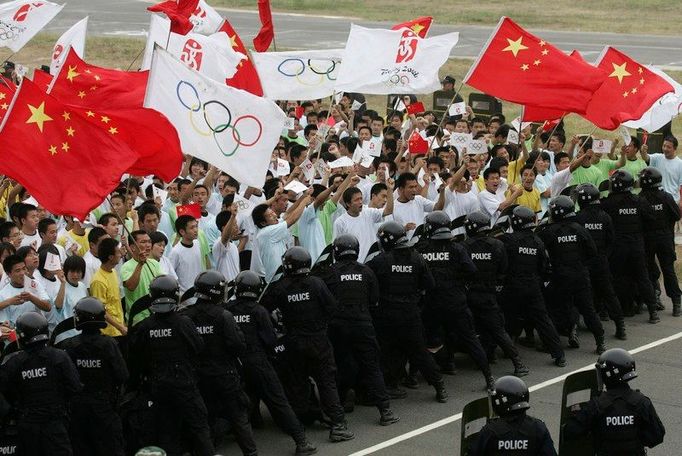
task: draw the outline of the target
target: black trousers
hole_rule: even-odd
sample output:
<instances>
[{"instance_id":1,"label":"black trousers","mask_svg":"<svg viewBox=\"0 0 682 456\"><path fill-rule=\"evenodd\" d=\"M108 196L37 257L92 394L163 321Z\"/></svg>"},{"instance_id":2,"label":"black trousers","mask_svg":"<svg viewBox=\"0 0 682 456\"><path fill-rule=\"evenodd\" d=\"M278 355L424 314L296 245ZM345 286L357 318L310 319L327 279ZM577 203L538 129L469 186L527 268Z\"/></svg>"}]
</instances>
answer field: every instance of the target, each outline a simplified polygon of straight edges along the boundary
<instances>
[{"instance_id":1,"label":"black trousers","mask_svg":"<svg viewBox=\"0 0 682 456\"><path fill-rule=\"evenodd\" d=\"M18 443L17 454L24 456L72 456L72 448L67 427L67 418L56 419L45 422L31 422L23 420L19 420L17 428L18 432Z\"/></svg>"},{"instance_id":2,"label":"black trousers","mask_svg":"<svg viewBox=\"0 0 682 456\"><path fill-rule=\"evenodd\" d=\"M574 326L578 324L579 314L582 315L586 325L594 337L597 343L602 342L604 333L603 327L595 310L593 303L591 283L587 274L576 281L574 277L569 278L558 275L552 276L552 299L556 317L555 324L556 328L563 334L568 334ZM574 312L575 308L579 312Z\"/></svg>"},{"instance_id":3,"label":"black trousers","mask_svg":"<svg viewBox=\"0 0 682 456\"><path fill-rule=\"evenodd\" d=\"M618 325L623 321L623 311L619 300L613 286L613 280L607 258L600 256L592 260L589 266L590 278L595 309L597 309L599 303L605 307L610 318Z\"/></svg>"},{"instance_id":4,"label":"black trousers","mask_svg":"<svg viewBox=\"0 0 682 456\"><path fill-rule=\"evenodd\" d=\"M286 345L287 359L290 365L288 385L290 403L298 416L306 416L311 409L310 404L311 399L309 377L312 377L316 384L318 390L321 408L328 417L335 423L342 423L345 419L344 411L340 403L336 382L336 366L331 344L326 336L296 337L291 336L288 340Z\"/></svg>"},{"instance_id":5,"label":"black trousers","mask_svg":"<svg viewBox=\"0 0 682 456\"><path fill-rule=\"evenodd\" d=\"M184 455L183 442L184 435L189 435L192 443L192 454L198 456L211 456L215 454L211 438L207 417L207 409L197 388L193 385L184 385L176 387L170 387L166 385L152 385L151 394L155 409L157 422L159 446L163 448L169 456Z\"/></svg>"},{"instance_id":6,"label":"black trousers","mask_svg":"<svg viewBox=\"0 0 682 456\"><path fill-rule=\"evenodd\" d=\"M505 328L505 320L502 312L497 303L497 298L494 291L483 291L471 290L468 295L468 302L473 314L476 327L481 337L481 341L486 353L492 353L496 346L500 346L506 356L512 359L518 359L519 355L518 352Z\"/></svg>"},{"instance_id":7,"label":"black trousers","mask_svg":"<svg viewBox=\"0 0 682 456\"><path fill-rule=\"evenodd\" d=\"M297 443L305 439L305 431L289 403L281 383L273 367L265 354L250 354L242 357L244 379L246 384L245 391L251 399L251 406L258 407L261 400L264 402L277 426L293 438Z\"/></svg>"},{"instance_id":8,"label":"black trousers","mask_svg":"<svg viewBox=\"0 0 682 456\"><path fill-rule=\"evenodd\" d=\"M519 337L524 328L525 321L529 321L537 331L544 345L549 351L553 359L564 357L564 353L558 333L548 314L542 293L540 279L518 282L513 286L505 286L501 295L500 304L505 316L507 333L513 338Z\"/></svg>"},{"instance_id":9,"label":"black trousers","mask_svg":"<svg viewBox=\"0 0 682 456\"><path fill-rule=\"evenodd\" d=\"M124 443L121 419L114 407L113 401L103 398L81 397L71 400L71 417L70 432L74 456L124 456Z\"/></svg>"},{"instance_id":10,"label":"black trousers","mask_svg":"<svg viewBox=\"0 0 682 456\"><path fill-rule=\"evenodd\" d=\"M624 312L630 315L634 305L633 299L637 294L650 311L655 309L655 293L649 276L644 245L642 241L630 240L624 240L615 244L612 253L609 258L609 262L614 281L614 287Z\"/></svg>"},{"instance_id":11,"label":"black trousers","mask_svg":"<svg viewBox=\"0 0 682 456\"><path fill-rule=\"evenodd\" d=\"M426 345L423 327L421 320L418 316L416 318L406 321L375 320L375 325L378 341L381 348L381 356L385 382L388 387L395 388L404 375L404 367L407 360L419 370L430 385L434 385L442 382L442 377L434 360Z\"/></svg>"},{"instance_id":12,"label":"black trousers","mask_svg":"<svg viewBox=\"0 0 682 456\"><path fill-rule=\"evenodd\" d=\"M362 386L369 401L380 408L388 407L390 402L381 368L381 358L379 346L375 330L371 323L361 324L345 321L340 321L329 326L328 335L334 350L334 355L338 369L337 376L338 390L341 396L356 385Z\"/></svg>"},{"instance_id":13,"label":"black trousers","mask_svg":"<svg viewBox=\"0 0 682 456\"><path fill-rule=\"evenodd\" d=\"M208 422L210 426L214 425L217 418L224 418L228 420L233 434L244 455L258 454L249 419L249 401L246 393L242 390L238 374L236 373L217 376L201 376L198 384L199 390L207 409Z\"/></svg>"},{"instance_id":14,"label":"black trousers","mask_svg":"<svg viewBox=\"0 0 682 456\"><path fill-rule=\"evenodd\" d=\"M672 299L678 299L682 296L674 266L676 259L676 254L673 235L667 235L658 237L654 239L646 239L645 244L646 248L647 266L652 287L657 282L662 271L665 290L668 297ZM655 260L657 259L660 266L660 272Z\"/></svg>"}]
</instances>

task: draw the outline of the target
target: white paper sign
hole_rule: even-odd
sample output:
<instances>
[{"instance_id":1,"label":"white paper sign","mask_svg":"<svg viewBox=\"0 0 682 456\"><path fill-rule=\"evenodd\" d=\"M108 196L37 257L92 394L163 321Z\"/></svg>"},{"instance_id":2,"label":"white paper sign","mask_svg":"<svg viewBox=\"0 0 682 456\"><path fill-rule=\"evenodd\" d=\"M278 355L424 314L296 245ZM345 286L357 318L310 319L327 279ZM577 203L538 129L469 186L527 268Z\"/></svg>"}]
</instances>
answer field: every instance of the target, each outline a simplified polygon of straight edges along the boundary
<instances>
[{"instance_id":1,"label":"white paper sign","mask_svg":"<svg viewBox=\"0 0 682 456\"><path fill-rule=\"evenodd\" d=\"M595 139L592 144L592 148L593 152L601 154L606 154L610 153L612 146L613 142L611 140L601 139L597 140Z\"/></svg>"},{"instance_id":2,"label":"white paper sign","mask_svg":"<svg viewBox=\"0 0 682 456\"><path fill-rule=\"evenodd\" d=\"M352 159L346 156L342 157L329 163L329 167L333 169L336 168L347 167L351 167L355 164L354 163Z\"/></svg>"},{"instance_id":3,"label":"white paper sign","mask_svg":"<svg viewBox=\"0 0 682 456\"><path fill-rule=\"evenodd\" d=\"M519 136L518 132L513 129L509 129L508 135L506 140L507 144L519 144Z\"/></svg>"},{"instance_id":4,"label":"white paper sign","mask_svg":"<svg viewBox=\"0 0 682 456\"><path fill-rule=\"evenodd\" d=\"M472 139L467 146L467 154L476 154L476 155L489 152L486 144L485 140L481 139L474 140Z\"/></svg>"},{"instance_id":5,"label":"white paper sign","mask_svg":"<svg viewBox=\"0 0 682 456\"><path fill-rule=\"evenodd\" d=\"M284 129L291 130L293 130L295 127L295 119L292 117L287 117L286 121L285 122Z\"/></svg>"},{"instance_id":6,"label":"white paper sign","mask_svg":"<svg viewBox=\"0 0 682 456\"><path fill-rule=\"evenodd\" d=\"M62 268L59 255L56 255L48 251L44 267L45 270L53 272L61 270Z\"/></svg>"},{"instance_id":7,"label":"white paper sign","mask_svg":"<svg viewBox=\"0 0 682 456\"><path fill-rule=\"evenodd\" d=\"M630 144L631 140L631 136L629 131L626 126L621 125L619 129L619 131L624 142L624 145L627 146Z\"/></svg>"},{"instance_id":8,"label":"white paper sign","mask_svg":"<svg viewBox=\"0 0 682 456\"><path fill-rule=\"evenodd\" d=\"M381 138L373 137L368 141L363 141L362 146L363 150L365 150L370 156L377 157L381 155L382 142Z\"/></svg>"},{"instance_id":9,"label":"white paper sign","mask_svg":"<svg viewBox=\"0 0 682 456\"><path fill-rule=\"evenodd\" d=\"M277 160L277 177L285 176L289 174L290 174L291 171L289 162L283 159L279 158Z\"/></svg>"},{"instance_id":10,"label":"white paper sign","mask_svg":"<svg viewBox=\"0 0 682 456\"><path fill-rule=\"evenodd\" d=\"M299 194L307 190L308 187L297 180L293 180L283 188L287 191L292 191L296 194Z\"/></svg>"},{"instance_id":11,"label":"white paper sign","mask_svg":"<svg viewBox=\"0 0 682 456\"><path fill-rule=\"evenodd\" d=\"M531 125L531 122L521 122L521 118L517 116L511 123L512 128L517 131L521 131Z\"/></svg>"},{"instance_id":12,"label":"white paper sign","mask_svg":"<svg viewBox=\"0 0 682 456\"><path fill-rule=\"evenodd\" d=\"M25 204L30 204L34 206L39 207L40 206L37 200L32 196L31 196L22 202Z\"/></svg>"},{"instance_id":13,"label":"white paper sign","mask_svg":"<svg viewBox=\"0 0 682 456\"><path fill-rule=\"evenodd\" d=\"M314 167L312 163L309 159L306 158L299 166L299 167L302 171L305 177L306 181L310 182L314 177L315 173Z\"/></svg>"},{"instance_id":14,"label":"white paper sign","mask_svg":"<svg viewBox=\"0 0 682 456\"><path fill-rule=\"evenodd\" d=\"M449 107L448 114L451 116L463 115L466 114L466 103L464 102L457 102L459 103L454 103Z\"/></svg>"},{"instance_id":15,"label":"white paper sign","mask_svg":"<svg viewBox=\"0 0 682 456\"><path fill-rule=\"evenodd\" d=\"M467 147L468 143L472 140L472 135L469 133L459 133L455 132L450 134L450 145L456 148L459 153L462 153L463 148Z\"/></svg>"},{"instance_id":16,"label":"white paper sign","mask_svg":"<svg viewBox=\"0 0 682 456\"><path fill-rule=\"evenodd\" d=\"M359 102L358 100L354 100L351 106L351 110L356 111L360 109L363 105L364 103Z\"/></svg>"},{"instance_id":17,"label":"white paper sign","mask_svg":"<svg viewBox=\"0 0 682 456\"><path fill-rule=\"evenodd\" d=\"M65 243L64 247L67 252L70 252L71 248L76 244L77 244L69 235L65 236ZM80 245L78 245L78 248L80 248Z\"/></svg>"},{"instance_id":18,"label":"white paper sign","mask_svg":"<svg viewBox=\"0 0 682 456\"><path fill-rule=\"evenodd\" d=\"M160 188L155 185L152 186L153 194L154 199L159 198L161 202L162 206L164 204L167 199L168 195L168 191L165 190Z\"/></svg>"}]
</instances>

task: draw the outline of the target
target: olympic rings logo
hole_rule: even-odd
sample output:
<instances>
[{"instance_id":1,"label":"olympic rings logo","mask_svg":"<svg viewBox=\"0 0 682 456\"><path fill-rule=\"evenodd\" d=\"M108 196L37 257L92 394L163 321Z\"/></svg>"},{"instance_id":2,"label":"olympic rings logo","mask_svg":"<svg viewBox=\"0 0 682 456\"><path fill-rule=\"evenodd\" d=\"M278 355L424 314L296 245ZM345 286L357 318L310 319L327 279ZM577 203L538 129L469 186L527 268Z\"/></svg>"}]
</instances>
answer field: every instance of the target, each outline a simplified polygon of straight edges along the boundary
<instances>
[{"instance_id":1,"label":"olympic rings logo","mask_svg":"<svg viewBox=\"0 0 682 456\"><path fill-rule=\"evenodd\" d=\"M410 85L410 80L409 76L404 74L402 75L396 74L392 74L390 77L383 81L384 84L389 87L396 87L400 86L402 87Z\"/></svg>"},{"instance_id":2,"label":"olympic rings logo","mask_svg":"<svg viewBox=\"0 0 682 456\"><path fill-rule=\"evenodd\" d=\"M242 147L251 147L257 144L262 137L263 129L261 121L253 115L247 114L233 118L231 111L225 104L217 100L211 100L204 102L200 99L199 92L193 84L187 81L181 80L176 87L176 93L179 103L188 111L190 124L199 135L207 137L212 136L221 153L226 157L232 156ZM234 143L234 147L230 152L226 152L223 147L224 143ZM232 135L222 134L229 131ZM195 119L195 113L199 120Z\"/></svg>"},{"instance_id":3,"label":"olympic rings logo","mask_svg":"<svg viewBox=\"0 0 682 456\"><path fill-rule=\"evenodd\" d=\"M287 58L278 65L277 71L285 77L295 78L300 85L311 86L319 86L326 82L325 80L332 81L336 81L336 77L332 77L337 67L339 61L332 59L307 59L307 64L303 59L297 58Z\"/></svg>"},{"instance_id":4,"label":"olympic rings logo","mask_svg":"<svg viewBox=\"0 0 682 456\"><path fill-rule=\"evenodd\" d=\"M25 27L22 27L4 22L5 21L0 21L0 41L14 41L25 29Z\"/></svg>"}]
</instances>

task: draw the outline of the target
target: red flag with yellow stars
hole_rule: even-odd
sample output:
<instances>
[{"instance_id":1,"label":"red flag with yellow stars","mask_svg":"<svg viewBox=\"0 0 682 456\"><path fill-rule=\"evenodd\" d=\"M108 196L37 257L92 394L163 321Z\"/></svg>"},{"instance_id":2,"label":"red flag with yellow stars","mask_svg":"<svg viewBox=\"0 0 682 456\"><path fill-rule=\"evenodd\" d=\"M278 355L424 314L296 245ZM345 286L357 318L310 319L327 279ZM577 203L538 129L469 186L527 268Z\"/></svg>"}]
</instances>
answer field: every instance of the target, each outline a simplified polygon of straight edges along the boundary
<instances>
[{"instance_id":1,"label":"red flag with yellow stars","mask_svg":"<svg viewBox=\"0 0 682 456\"><path fill-rule=\"evenodd\" d=\"M189 215L197 219L201 219L201 206L197 203L188 203L190 204L176 206L176 212L178 217L185 215Z\"/></svg>"},{"instance_id":2,"label":"red flag with yellow stars","mask_svg":"<svg viewBox=\"0 0 682 456\"><path fill-rule=\"evenodd\" d=\"M551 44L531 34L507 17L502 18L464 80L465 83L493 96L516 103L567 112L584 113L593 94L608 75L603 70L569 56Z\"/></svg>"},{"instance_id":3,"label":"red flag with yellow stars","mask_svg":"<svg viewBox=\"0 0 682 456\"><path fill-rule=\"evenodd\" d=\"M32 76L30 79L42 89L48 91L54 77L49 73L37 68L35 68Z\"/></svg>"},{"instance_id":4,"label":"red flag with yellow stars","mask_svg":"<svg viewBox=\"0 0 682 456\"><path fill-rule=\"evenodd\" d=\"M53 214L70 215L85 220L88 213L102 202L108 194L119 185L122 174L137 161L138 155L108 129L96 127L76 112L42 90L30 80L24 79L10 106L9 111L0 130L0 142L3 146L0 156L0 171L21 183L41 205Z\"/></svg>"},{"instance_id":5,"label":"red flag with yellow stars","mask_svg":"<svg viewBox=\"0 0 682 456\"><path fill-rule=\"evenodd\" d=\"M229 22L225 20L219 31L225 32L230 39L232 48L236 51L241 53L246 56L246 59L242 59L238 65L237 70L233 77L226 80L226 85L247 91L257 96L263 96L263 91L259 76L255 67L241 39Z\"/></svg>"},{"instance_id":6,"label":"red flag with yellow stars","mask_svg":"<svg viewBox=\"0 0 682 456\"><path fill-rule=\"evenodd\" d=\"M663 95L674 90L670 83L623 53L609 46L602 53L596 65L607 72L608 77L593 97L584 116L588 120L602 129L611 130L618 128L620 124L626 121L640 118Z\"/></svg>"},{"instance_id":7,"label":"red flag with yellow stars","mask_svg":"<svg viewBox=\"0 0 682 456\"><path fill-rule=\"evenodd\" d=\"M8 111L13 97L15 92L16 88L12 83L6 82L6 79L0 80L0 123Z\"/></svg>"},{"instance_id":8,"label":"red flag with yellow stars","mask_svg":"<svg viewBox=\"0 0 682 456\"><path fill-rule=\"evenodd\" d=\"M405 22L396 25L391 28L391 30L399 30L405 28L412 30L415 34L422 38L426 38L427 35L433 20L433 17L427 16L425 17L421 17Z\"/></svg>"},{"instance_id":9,"label":"red flag with yellow stars","mask_svg":"<svg viewBox=\"0 0 682 456\"><path fill-rule=\"evenodd\" d=\"M148 75L148 71L132 72L104 68L88 64L79 57L71 48L66 58L54 80L53 85L49 93L60 100L71 105L96 108L96 107L110 109L142 107L145 94Z\"/></svg>"}]
</instances>

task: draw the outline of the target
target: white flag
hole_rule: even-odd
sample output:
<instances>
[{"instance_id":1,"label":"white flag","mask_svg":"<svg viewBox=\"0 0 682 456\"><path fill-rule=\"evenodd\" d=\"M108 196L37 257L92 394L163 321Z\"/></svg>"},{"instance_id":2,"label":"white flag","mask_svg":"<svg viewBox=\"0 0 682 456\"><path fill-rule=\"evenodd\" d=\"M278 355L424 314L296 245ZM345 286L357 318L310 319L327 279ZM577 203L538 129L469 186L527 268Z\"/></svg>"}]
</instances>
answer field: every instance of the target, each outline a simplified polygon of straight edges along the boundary
<instances>
[{"instance_id":1,"label":"white flag","mask_svg":"<svg viewBox=\"0 0 682 456\"><path fill-rule=\"evenodd\" d=\"M198 6L189 19L194 26L191 32L207 35L215 33L221 26L224 20L220 14L203 0L199 0Z\"/></svg>"},{"instance_id":2,"label":"white flag","mask_svg":"<svg viewBox=\"0 0 682 456\"><path fill-rule=\"evenodd\" d=\"M458 40L459 33L451 33L429 38L421 38L409 29L397 30L369 29L352 24L344 53L344 61L339 72L336 87L336 91L357 92L368 94L403 94L430 93L440 88L439 69L447 60L451 50Z\"/></svg>"},{"instance_id":3,"label":"white flag","mask_svg":"<svg viewBox=\"0 0 682 456\"><path fill-rule=\"evenodd\" d=\"M166 18L157 14L151 14L150 21L149 30L147 34L147 40L143 57L140 69L141 71L148 70L151 66L152 56L156 44L165 50L170 30L170 21Z\"/></svg>"},{"instance_id":4,"label":"white flag","mask_svg":"<svg viewBox=\"0 0 682 456\"><path fill-rule=\"evenodd\" d=\"M222 81L214 81L184 65L165 51L157 49L154 54L144 106L162 112L175 127L180 138L183 151L214 165L245 185L259 188L263 185L273 149L277 144L287 116L274 102L228 86Z\"/></svg>"},{"instance_id":5,"label":"white flag","mask_svg":"<svg viewBox=\"0 0 682 456\"><path fill-rule=\"evenodd\" d=\"M670 92L665 94L655 102L647 112L639 119L624 122L624 125L630 128L640 128L649 132L653 132L659 129L669 122L674 118L682 113L682 85L661 70L652 66L647 66L648 69L665 79L674 88L674 92Z\"/></svg>"},{"instance_id":6,"label":"white flag","mask_svg":"<svg viewBox=\"0 0 682 456\"><path fill-rule=\"evenodd\" d=\"M240 61L246 57L232 48L229 36L224 32L218 32L208 36L194 33L183 35L171 33L168 43L167 51L191 68L203 74L208 78L224 82L235 74Z\"/></svg>"},{"instance_id":7,"label":"white flag","mask_svg":"<svg viewBox=\"0 0 682 456\"><path fill-rule=\"evenodd\" d=\"M13 52L17 52L37 33L59 13L64 5L60 5L45 1L16 0L0 4L0 46L10 48Z\"/></svg>"},{"instance_id":8,"label":"white flag","mask_svg":"<svg viewBox=\"0 0 682 456\"><path fill-rule=\"evenodd\" d=\"M261 80L265 96L273 100L309 100L327 97L333 94L336 80L341 64L343 49L325 50L252 53L251 56Z\"/></svg>"},{"instance_id":9,"label":"white flag","mask_svg":"<svg viewBox=\"0 0 682 456\"><path fill-rule=\"evenodd\" d=\"M84 58L84 54L86 35L87 31L88 17L86 17L75 24L60 37L53 48L53 52L50 67L50 74L54 75L57 74L60 67L68 54L68 49L71 47L80 58Z\"/></svg>"}]
</instances>

